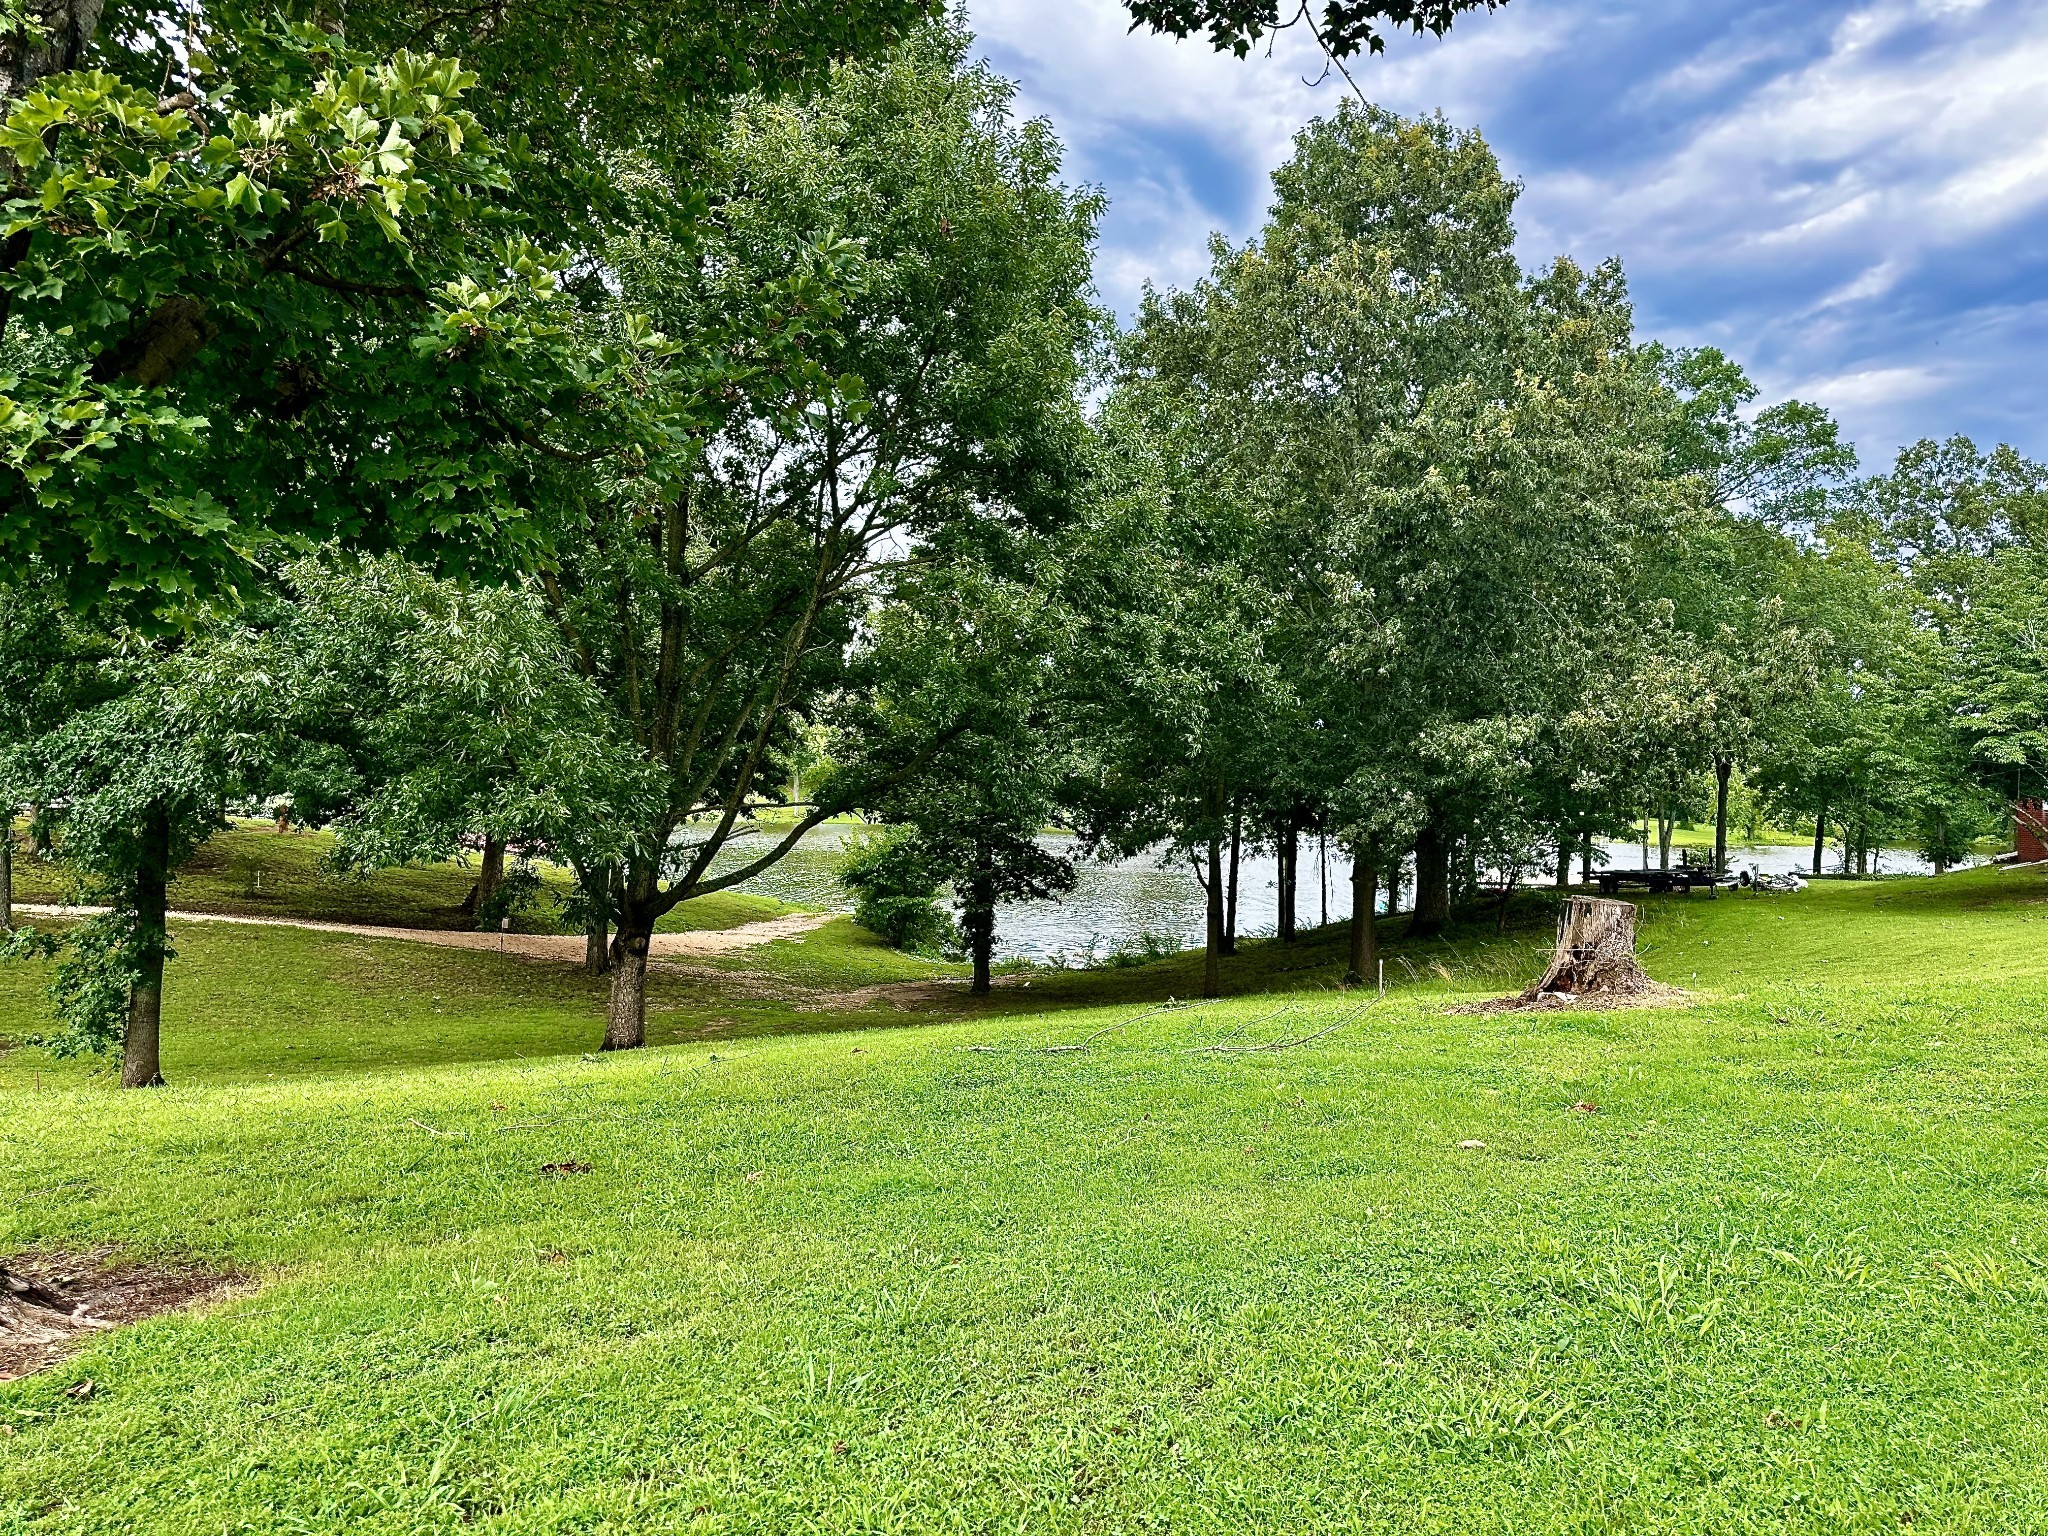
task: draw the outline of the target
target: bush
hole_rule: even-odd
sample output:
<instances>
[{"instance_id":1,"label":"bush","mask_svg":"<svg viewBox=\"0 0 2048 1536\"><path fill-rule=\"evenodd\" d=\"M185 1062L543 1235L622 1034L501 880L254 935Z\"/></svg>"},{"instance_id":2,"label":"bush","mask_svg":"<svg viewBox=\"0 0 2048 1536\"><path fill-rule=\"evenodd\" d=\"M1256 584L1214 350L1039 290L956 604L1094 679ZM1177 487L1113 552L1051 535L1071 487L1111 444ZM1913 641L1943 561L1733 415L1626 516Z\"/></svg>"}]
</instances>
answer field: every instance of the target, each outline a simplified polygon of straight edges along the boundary
<instances>
[{"instance_id":1,"label":"bush","mask_svg":"<svg viewBox=\"0 0 2048 1536\"><path fill-rule=\"evenodd\" d=\"M958 948L958 934L952 918L938 900L942 882L933 871L928 855L913 832L903 830L872 835L849 842L838 864L837 877L855 898L854 920L898 949L921 954L943 954Z\"/></svg>"}]
</instances>

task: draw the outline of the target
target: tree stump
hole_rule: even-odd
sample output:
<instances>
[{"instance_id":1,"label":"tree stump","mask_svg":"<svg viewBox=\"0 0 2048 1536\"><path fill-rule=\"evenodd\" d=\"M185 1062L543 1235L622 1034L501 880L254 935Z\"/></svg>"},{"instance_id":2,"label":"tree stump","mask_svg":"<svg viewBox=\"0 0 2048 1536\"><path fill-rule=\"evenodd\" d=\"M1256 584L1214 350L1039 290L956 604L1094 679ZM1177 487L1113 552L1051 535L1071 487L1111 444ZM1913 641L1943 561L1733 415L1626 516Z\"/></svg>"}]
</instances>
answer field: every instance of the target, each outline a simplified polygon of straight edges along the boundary
<instances>
[{"instance_id":1,"label":"tree stump","mask_svg":"<svg viewBox=\"0 0 2048 1536\"><path fill-rule=\"evenodd\" d=\"M0 1266L0 1345L42 1345L68 1338L85 1326L76 1317L73 1302L59 1292Z\"/></svg>"},{"instance_id":2,"label":"tree stump","mask_svg":"<svg viewBox=\"0 0 2048 1536\"><path fill-rule=\"evenodd\" d=\"M1592 897L1572 897L1561 914L1554 956L1546 974L1527 994L1532 999L1545 993L1561 993L1573 996L1631 994L1647 991L1654 985L1634 958L1637 909L1632 903Z\"/></svg>"}]
</instances>

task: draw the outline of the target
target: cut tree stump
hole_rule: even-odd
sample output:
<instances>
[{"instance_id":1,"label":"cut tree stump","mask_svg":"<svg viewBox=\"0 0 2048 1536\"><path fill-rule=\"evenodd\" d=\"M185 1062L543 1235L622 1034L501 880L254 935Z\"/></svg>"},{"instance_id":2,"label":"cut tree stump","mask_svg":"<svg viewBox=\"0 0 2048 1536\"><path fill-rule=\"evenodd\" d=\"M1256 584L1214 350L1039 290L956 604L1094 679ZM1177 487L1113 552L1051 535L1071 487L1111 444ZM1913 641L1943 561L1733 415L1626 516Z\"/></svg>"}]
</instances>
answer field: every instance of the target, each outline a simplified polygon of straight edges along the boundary
<instances>
[{"instance_id":1,"label":"cut tree stump","mask_svg":"<svg viewBox=\"0 0 2048 1536\"><path fill-rule=\"evenodd\" d=\"M0 1266L0 1344L42 1345L68 1338L90 1324L83 1321L76 1302L55 1289Z\"/></svg>"},{"instance_id":2,"label":"cut tree stump","mask_svg":"<svg viewBox=\"0 0 2048 1536\"><path fill-rule=\"evenodd\" d=\"M1634 995L1651 990L1655 985L1636 962L1636 906L1623 901L1590 897L1572 897L1562 911L1552 963L1542 979L1526 994L1532 999L1546 993L1586 996Z\"/></svg>"}]
</instances>

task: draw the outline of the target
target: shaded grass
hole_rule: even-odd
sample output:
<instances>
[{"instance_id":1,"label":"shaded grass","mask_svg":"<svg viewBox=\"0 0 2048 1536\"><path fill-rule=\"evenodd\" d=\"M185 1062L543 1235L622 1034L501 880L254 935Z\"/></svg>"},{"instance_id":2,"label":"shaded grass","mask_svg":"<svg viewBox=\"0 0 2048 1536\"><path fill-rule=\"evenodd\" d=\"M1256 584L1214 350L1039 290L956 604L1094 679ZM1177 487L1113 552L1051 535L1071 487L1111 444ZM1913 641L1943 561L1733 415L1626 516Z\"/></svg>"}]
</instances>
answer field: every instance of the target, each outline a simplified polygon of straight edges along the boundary
<instances>
[{"instance_id":1,"label":"shaded grass","mask_svg":"<svg viewBox=\"0 0 2048 1536\"><path fill-rule=\"evenodd\" d=\"M168 970L163 1031L164 1072L171 1081L210 1083L575 1054L598 1047L609 978L588 976L577 965L390 939L194 922L173 926L177 955ZM799 942L784 941L713 960L651 966L647 1023L650 1045L888 1022L907 1018L880 999L863 1014L836 1006L836 994L849 988L954 975L962 969L905 956L841 918ZM46 1027L47 964L0 965L0 1040L26 1038ZM0 1051L0 1088L111 1077L110 1062L57 1062L37 1048Z\"/></svg>"},{"instance_id":2,"label":"shaded grass","mask_svg":"<svg viewBox=\"0 0 2048 1536\"><path fill-rule=\"evenodd\" d=\"M1394 949L1423 978L1364 1012L1330 990L1336 941L1250 947L1229 973L1261 993L1137 1019L1080 1053L1045 1055L1182 986L1189 962L1034 981L985 1014L949 998L925 1027L683 1044L630 1057L519 1059L237 1080L225 1040L214 1080L124 1096L52 1067L32 1092L10 1063L0 1135L0 1247L119 1241L138 1254L186 1252L267 1277L261 1295L106 1337L64 1371L0 1389L0 1529L421 1531L2034 1532L2048 1527L2047 1115L2048 881L2002 870L1915 884L1833 886L1790 899L1651 902L1644 931L1651 972L1699 991L1684 1009L1445 1018L1444 1002L1519 985L1547 938L1535 899L1524 930ZM788 988L900 978L838 924L807 944L771 945L738 971ZM190 971L281 975L273 934L240 934ZM1350 1018L1299 1051L1227 1056L1199 1048ZM342 1005L366 972L307 974L300 1010ZM532 967L465 954L504 996ZM591 1175L551 1179L540 1165L574 1159Z\"/></svg>"}]
</instances>

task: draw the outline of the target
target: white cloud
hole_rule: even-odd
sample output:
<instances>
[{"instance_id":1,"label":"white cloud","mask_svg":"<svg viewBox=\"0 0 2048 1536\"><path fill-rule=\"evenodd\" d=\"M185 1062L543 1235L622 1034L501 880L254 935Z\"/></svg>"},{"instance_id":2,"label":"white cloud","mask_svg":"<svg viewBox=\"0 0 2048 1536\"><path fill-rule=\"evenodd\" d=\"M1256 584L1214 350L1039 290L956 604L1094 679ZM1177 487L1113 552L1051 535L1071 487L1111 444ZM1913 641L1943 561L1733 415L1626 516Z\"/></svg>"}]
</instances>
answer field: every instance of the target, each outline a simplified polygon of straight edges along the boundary
<instances>
[{"instance_id":1,"label":"white cloud","mask_svg":"<svg viewBox=\"0 0 2048 1536\"><path fill-rule=\"evenodd\" d=\"M1497 14L1468 17L1446 41L1399 39L1353 72L1373 98L1405 112L1443 110L1453 121L1480 127L1527 189L1519 210L1525 259L1622 257L1646 324L1675 342L1722 344L1751 365L1768 391L1801 387L1837 410L1870 447L1959 424L1930 417L1994 409L2002 423L2048 417L2048 381L2015 350L2012 330L1976 320L2042 292L2048 256L2029 257L2023 231L2048 223L2048 12L2041 0L1814 0L1808 12L1747 0L1697 13L1650 0L1517 0ZM1022 79L1025 107L1050 117L1071 146L1076 175L1103 182L1113 201L1099 278L1106 299L1128 314L1145 279L1182 285L1205 270L1211 229L1241 240L1258 224L1265 180L1306 118L1335 108L1343 82L1303 83L1321 70L1307 37L1287 34L1268 57L1218 57L1206 45L1131 34L1120 0L972 0L971 20L997 64Z\"/></svg>"}]
</instances>

